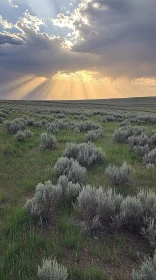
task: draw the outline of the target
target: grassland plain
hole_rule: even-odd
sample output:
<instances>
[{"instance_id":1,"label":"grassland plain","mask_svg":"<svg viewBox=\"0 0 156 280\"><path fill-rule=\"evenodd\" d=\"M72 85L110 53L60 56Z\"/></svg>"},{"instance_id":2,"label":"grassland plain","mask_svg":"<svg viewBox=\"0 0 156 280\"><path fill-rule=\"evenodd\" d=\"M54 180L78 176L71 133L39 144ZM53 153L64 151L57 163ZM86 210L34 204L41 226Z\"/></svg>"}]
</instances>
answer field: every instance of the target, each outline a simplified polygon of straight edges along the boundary
<instances>
[{"instance_id":1,"label":"grassland plain","mask_svg":"<svg viewBox=\"0 0 156 280\"><path fill-rule=\"evenodd\" d=\"M50 180L56 185L57 179L53 168L58 158L62 156L67 142L82 143L86 141L85 132L78 132L71 129L56 132L57 144L56 150L41 150L40 145L40 137L42 133L47 131L46 124L53 122L62 114L61 119L66 119L70 122L85 122L81 116L85 117L87 121L91 121L101 126L103 130L103 136L95 141L96 146L101 147L106 156L105 164L95 163L88 168L87 175L87 184L98 187L102 186L105 190L111 185L105 174L105 170L109 164L121 165L125 161L133 167L133 180L129 186L123 185L116 190L125 196L136 194L141 188L156 191L156 169L147 169L143 162L142 157L137 155L128 144L114 142L112 136L116 128L120 127L119 121L102 122L100 112L106 112L110 114L123 114L123 119L132 117L131 125L140 126L137 118L148 115L156 118L156 98L137 99L119 100L67 102L4 101L0 102L0 115L6 120L12 120L16 118L30 117L38 121L46 120L40 127L26 125L33 133L33 138L27 138L22 142L18 142L13 134L8 133L2 121L0 125L0 233L1 240L0 245L0 280L32 280L37 279L37 267L44 257L52 256L67 267L69 280L115 280L122 280L131 279L132 270L137 268L148 254L153 254L149 243L139 236L125 232L105 235L101 234L85 235L74 221L75 211L71 206L62 204L57 207L57 213L55 223L46 227L39 225L23 207L27 198L32 197L38 183ZM150 133L156 129L156 122L146 121L142 123Z\"/></svg>"}]
</instances>

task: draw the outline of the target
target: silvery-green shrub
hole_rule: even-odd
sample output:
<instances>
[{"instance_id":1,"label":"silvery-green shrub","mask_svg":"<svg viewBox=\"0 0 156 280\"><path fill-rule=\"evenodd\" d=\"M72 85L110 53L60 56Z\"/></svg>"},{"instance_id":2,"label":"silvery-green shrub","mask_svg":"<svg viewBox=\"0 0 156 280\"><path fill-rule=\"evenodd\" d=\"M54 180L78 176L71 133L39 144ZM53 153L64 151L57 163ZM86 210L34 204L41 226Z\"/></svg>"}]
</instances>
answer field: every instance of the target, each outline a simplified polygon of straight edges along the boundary
<instances>
[{"instance_id":1,"label":"silvery-green shrub","mask_svg":"<svg viewBox=\"0 0 156 280\"><path fill-rule=\"evenodd\" d=\"M86 141L89 142L95 141L98 137L97 136L97 135L94 130L90 130L92 131L88 131L86 135Z\"/></svg>"},{"instance_id":2,"label":"silvery-green shrub","mask_svg":"<svg viewBox=\"0 0 156 280\"><path fill-rule=\"evenodd\" d=\"M143 162L146 164L150 164L148 163L156 165L156 149L154 149L150 151L146 154L145 155L143 159Z\"/></svg>"},{"instance_id":3,"label":"silvery-green shrub","mask_svg":"<svg viewBox=\"0 0 156 280\"><path fill-rule=\"evenodd\" d=\"M151 140L154 145L156 145L156 132L151 136Z\"/></svg>"},{"instance_id":4,"label":"silvery-green shrub","mask_svg":"<svg viewBox=\"0 0 156 280\"><path fill-rule=\"evenodd\" d=\"M42 264L41 266L38 266L38 271L37 276L39 280L66 280L68 276L67 269L62 265L58 264L56 260L51 258L47 258L49 259L43 259Z\"/></svg>"},{"instance_id":5,"label":"silvery-green shrub","mask_svg":"<svg viewBox=\"0 0 156 280\"><path fill-rule=\"evenodd\" d=\"M119 143L126 143L128 142L128 138L131 136L137 136L141 134L146 133L147 131L145 127L136 127L128 126L125 126L121 127L115 130L113 136L114 141L118 142Z\"/></svg>"},{"instance_id":6,"label":"silvery-green shrub","mask_svg":"<svg viewBox=\"0 0 156 280\"><path fill-rule=\"evenodd\" d=\"M102 226L106 228L110 228L112 230L119 227L120 226L119 222L120 208L123 197L119 194L118 194L111 188L105 191L104 191L102 187L101 187L99 188L98 188L96 193L97 207L97 213L96 213L99 217L100 222Z\"/></svg>"},{"instance_id":7,"label":"silvery-green shrub","mask_svg":"<svg viewBox=\"0 0 156 280\"><path fill-rule=\"evenodd\" d=\"M133 148L133 151L137 154L141 156L143 156L148 153L150 149L148 144L144 145L146 146L135 145Z\"/></svg>"},{"instance_id":8,"label":"silvery-green shrub","mask_svg":"<svg viewBox=\"0 0 156 280\"><path fill-rule=\"evenodd\" d=\"M150 144L150 140L149 136L145 133L142 133L142 134L135 136L137 135L134 135L128 138L128 140L129 144L133 147L134 146L144 146Z\"/></svg>"},{"instance_id":9,"label":"silvery-green shrub","mask_svg":"<svg viewBox=\"0 0 156 280\"><path fill-rule=\"evenodd\" d=\"M48 134L46 133L42 133L41 136L41 148L45 148L52 149L56 148L57 141L55 136L53 135Z\"/></svg>"},{"instance_id":10,"label":"silvery-green shrub","mask_svg":"<svg viewBox=\"0 0 156 280\"><path fill-rule=\"evenodd\" d=\"M146 164L146 168L150 170L155 169L155 165L150 163L148 164Z\"/></svg>"},{"instance_id":11,"label":"silvery-green shrub","mask_svg":"<svg viewBox=\"0 0 156 280\"><path fill-rule=\"evenodd\" d=\"M62 120L56 120L55 123L57 129L60 130L68 130L70 127L69 120L64 119Z\"/></svg>"},{"instance_id":12,"label":"silvery-green shrub","mask_svg":"<svg viewBox=\"0 0 156 280\"><path fill-rule=\"evenodd\" d=\"M3 112L0 111L0 117L4 118L7 117L7 113Z\"/></svg>"},{"instance_id":13,"label":"silvery-green shrub","mask_svg":"<svg viewBox=\"0 0 156 280\"><path fill-rule=\"evenodd\" d=\"M57 127L55 123L50 123L47 125L47 129L48 133L50 133L55 134L57 131Z\"/></svg>"},{"instance_id":14,"label":"silvery-green shrub","mask_svg":"<svg viewBox=\"0 0 156 280\"><path fill-rule=\"evenodd\" d=\"M139 198L135 197L127 196L121 203L120 211L120 216L122 224L122 226L131 231L140 232L140 229L143 224L143 208Z\"/></svg>"},{"instance_id":15,"label":"silvery-green shrub","mask_svg":"<svg viewBox=\"0 0 156 280\"><path fill-rule=\"evenodd\" d=\"M33 198L27 200L25 205L24 207L29 211L31 215L40 217L41 222L47 221L52 217L54 209L55 204L61 199L62 191L61 187L57 186L54 186L51 181L48 181L43 184L44 183L39 183L36 188L35 193Z\"/></svg>"},{"instance_id":16,"label":"silvery-green shrub","mask_svg":"<svg viewBox=\"0 0 156 280\"><path fill-rule=\"evenodd\" d=\"M99 125L89 121L87 122L81 122L75 123L74 130L78 132L78 131L81 132L86 132L90 130L96 130L100 128L100 127Z\"/></svg>"},{"instance_id":17,"label":"silvery-green shrub","mask_svg":"<svg viewBox=\"0 0 156 280\"><path fill-rule=\"evenodd\" d=\"M130 126L127 127L123 126L125 127L121 127L115 130L113 136L114 141L120 143L126 143L128 139L132 134L132 129L134 129Z\"/></svg>"},{"instance_id":18,"label":"silvery-green shrub","mask_svg":"<svg viewBox=\"0 0 156 280\"><path fill-rule=\"evenodd\" d=\"M94 141L102 136L103 132L102 129L99 129L95 130L89 130L86 135L86 140L87 142L92 141Z\"/></svg>"},{"instance_id":19,"label":"silvery-green shrub","mask_svg":"<svg viewBox=\"0 0 156 280\"><path fill-rule=\"evenodd\" d=\"M86 185L85 187L84 185L78 197L76 202L75 207L80 215L82 219L84 219L86 222L87 223L91 225L94 217L97 216L97 212L98 202L96 198L97 196L97 190L96 188L89 185Z\"/></svg>"},{"instance_id":20,"label":"silvery-green shrub","mask_svg":"<svg viewBox=\"0 0 156 280\"><path fill-rule=\"evenodd\" d=\"M145 133L146 135L147 133L147 128L143 126L142 127L140 126L136 126L132 127L132 135L133 135L137 136Z\"/></svg>"},{"instance_id":21,"label":"silvery-green shrub","mask_svg":"<svg viewBox=\"0 0 156 280\"><path fill-rule=\"evenodd\" d=\"M24 130L24 132L26 136L26 138L32 137L33 136L33 132L31 130L27 129L28 130Z\"/></svg>"},{"instance_id":22,"label":"silvery-green shrub","mask_svg":"<svg viewBox=\"0 0 156 280\"><path fill-rule=\"evenodd\" d=\"M54 170L56 174L57 177L59 177L59 176L68 174L69 170L70 167L73 161L73 159L70 159L66 157L62 157L58 159L54 166Z\"/></svg>"},{"instance_id":23,"label":"silvery-green shrub","mask_svg":"<svg viewBox=\"0 0 156 280\"><path fill-rule=\"evenodd\" d=\"M90 187L92 186L88 185L82 188L81 192L80 192L76 202L75 207L82 218L88 226L92 227L94 222L96 221L96 224L101 225L105 230L109 229L113 230L119 226L115 223L119 220L120 210L120 206L123 198L120 194L116 194L115 190L109 189L105 192L102 187L96 189L95 187Z\"/></svg>"},{"instance_id":24,"label":"silvery-green shrub","mask_svg":"<svg viewBox=\"0 0 156 280\"><path fill-rule=\"evenodd\" d=\"M78 183L77 182L81 184L85 183L86 179L86 168L80 165L78 161L74 160L73 161L67 175L68 179L74 183Z\"/></svg>"},{"instance_id":25,"label":"silvery-green shrub","mask_svg":"<svg viewBox=\"0 0 156 280\"><path fill-rule=\"evenodd\" d=\"M118 121L116 117L113 115L107 114L109 115L105 115L107 116L105 117L108 122L113 122Z\"/></svg>"},{"instance_id":26,"label":"silvery-green shrub","mask_svg":"<svg viewBox=\"0 0 156 280\"><path fill-rule=\"evenodd\" d=\"M128 119L124 119L126 120L123 120L120 124L121 127L126 126L130 126L130 121Z\"/></svg>"},{"instance_id":27,"label":"silvery-green shrub","mask_svg":"<svg viewBox=\"0 0 156 280\"><path fill-rule=\"evenodd\" d=\"M61 159L60 157L56 163L55 162L54 170L57 176L58 177L62 175L63 175L67 176L68 180L73 182L74 183L78 183L80 184L85 182L86 178L86 168L81 166L78 161L74 160L73 158L61 157Z\"/></svg>"},{"instance_id":28,"label":"silvery-green shrub","mask_svg":"<svg viewBox=\"0 0 156 280\"><path fill-rule=\"evenodd\" d=\"M2 117L0 117L0 123L3 123L4 122L4 118Z\"/></svg>"},{"instance_id":29,"label":"silvery-green shrub","mask_svg":"<svg viewBox=\"0 0 156 280\"><path fill-rule=\"evenodd\" d=\"M155 218L156 220L156 193L151 190L147 191L143 190L140 190L137 194L136 196L138 200L139 199L142 205L143 212L143 216L146 217Z\"/></svg>"},{"instance_id":30,"label":"silvery-green shrub","mask_svg":"<svg viewBox=\"0 0 156 280\"><path fill-rule=\"evenodd\" d=\"M147 239L152 247L156 248L156 220L153 218L149 217L145 217L144 220L144 225L141 230L141 234Z\"/></svg>"},{"instance_id":31,"label":"silvery-green shrub","mask_svg":"<svg viewBox=\"0 0 156 280\"><path fill-rule=\"evenodd\" d=\"M35 122L35 120L31 118L28 118L27 121L27 125L29 126L33 126Z\"/></svg>"},{"instance_id":32,"label":"silvery-green shrub","mask_svg":"<svg viewBox=\"0 0 156 280\"><path fill-rule=\"evenodd\" d=\"M94 144L89 142L90 143L73 144L75 143L68 143L65 150L63 154L64 156L69 158L73 158L79 162L82 166L88 166L94 163L95 162L103 163L104 162L105 154L103 153L101 148L97 148Z\"/></svg>"},{"instance_id":33,"label":"silvery-green shrub","mask_svg":"<svg viewBox=\"0 0 156 280\"><path fill-rule=\"evenodd\" d=\"M140 267L137 271L134 271L133 269L132 278L134 280L155 280L156 278L156 253L155 251L153 259L151 258L147 258L149 259L145 261Z\"/></svg>"},{"instance_id":34,"label":"silvery-green shrub","mask_svg":"<svg viewBox=\"0 0 156 280\"><path fill-rule=\"evenodd\" d=\"M35 121L33 125L38 128L42 128L43 124L42 121L36 121L36 123Z\"/></svg>"},{"instance_id":35,"label":"silvery-green shrub","mask_svg":"<svg viewBox=\"0 0 156 280\"><path fill-rule=\"evenodd\" d=\"M20 130L21 131L18 131L15 135L16 138L18 142L22 142L26 137L26 136L25 132Z\"/></svg>"},{"instance_id":36,"label":"silvery-green shrub","mask_svg":"<svg viewBox=\"0 0 156 280\"><path fill-rule=\"evenodd\" d=\"M66 177L68 176L63 175L59 177L58 184L61 187L62 191L62 197L63 201L74 201L78 195L81 189L81 187L79 183L75 183L75 184Z\"/></svg>"},{"instance_id":37,"label":"silvery-green shrub","mask_svg":"<svg viewBox=\"0 0 156 280\"><path fill-rule=\"evenodd\" d=\"M124 184L128 184L131 180L132 174L132 170L131 166L124 162L122 166L119 167L115 165L111 165L107 167L106 172L105 172L107 177L108 177L112 185L117 186Z\"/></svg>"},{"instance_id":38,"label":"silvery-green shrub","mask_svg":"<svg viewBox=\"0 0 156 280\"><path fill-rule=\"evenodd\" d=\"M5 127L9 133L11 133L16 134L19 130L24 129L27 124L27 121L23 118L19 118L15 119L11 121L5 121L4 124Z\"/></svg>"}]
</instances>

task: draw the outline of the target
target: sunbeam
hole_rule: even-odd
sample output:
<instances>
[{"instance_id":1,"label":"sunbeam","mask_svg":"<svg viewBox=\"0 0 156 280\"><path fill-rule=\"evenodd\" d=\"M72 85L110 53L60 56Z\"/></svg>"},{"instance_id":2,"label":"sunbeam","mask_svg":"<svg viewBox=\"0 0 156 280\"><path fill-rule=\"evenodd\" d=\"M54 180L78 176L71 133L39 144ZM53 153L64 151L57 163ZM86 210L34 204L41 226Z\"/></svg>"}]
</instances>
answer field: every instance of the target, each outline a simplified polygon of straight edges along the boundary
<instances>
[{"instance_id":1,"label":"sunbeam","mask_svg":"<svg viewBox=\"0 0 156 280\"><path fill-rule=\"evenodd\" d=\"M6 83L2 84L1 89L6 99L17 99L44 100L70 100L99 99L106 98L104 99L115 98L122 98L139 95L141 96L146 95L146 89L141 85L146 81L142 80L139 80L131 82L127 79L117 79L113 80L106 77L102 79L98 77L96 72L87 71L81 70L83 71L71 72L67 73L63 72L59 72L51 78L42 77L38 77L33 75L19 77ZM151 90L152 94L150 95L155 95L155 92ZM149 81L146 82L149 83Z\"/></svg>"}]
</instances>

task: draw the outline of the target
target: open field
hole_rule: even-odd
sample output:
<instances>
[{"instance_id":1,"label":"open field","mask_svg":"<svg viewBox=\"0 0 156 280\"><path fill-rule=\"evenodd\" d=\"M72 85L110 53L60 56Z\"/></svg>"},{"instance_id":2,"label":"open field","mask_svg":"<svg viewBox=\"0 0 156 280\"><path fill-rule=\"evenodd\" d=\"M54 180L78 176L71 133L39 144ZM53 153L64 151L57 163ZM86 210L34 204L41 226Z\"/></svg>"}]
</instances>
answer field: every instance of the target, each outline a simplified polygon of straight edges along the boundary
<instances>
[{"instance_id":1,"label":"open field","mask_svg":"<svg viewBox=\"0 0 156 280\"><path fill-rule=\"evenodd\" d=\"M125 280L132 279L132 269L137 269L149 254L153 257L153 247L148 240L141 234L123 227L112 232L103 230L84 231L78 210L73 207L73 202L59 201L55 206L55 216L46 224L23 208L28 198L32 198L38 183L50 180L55 186L59 182L54 169L54 165L63 154L67 143L71 142L76 144L87 143L86 136L87 131L100 129L101 135L94 140L95 146L102 149L102 153L106 155L103 162L96 161L86 167L86 176L85 183L80 183L81 187L88 184L97 188L101 186L105 192L109 188L115 188L117 194L121 194L124 198L129 195L134 197L141 189L156 191L156 170L153 162L146 162L142 158L151 150L156 149L156 140L151 140L156 131L156 98L139 98L112 100L64 101L60 102L32 101L0 101L0 108L0 215L0 280L32 280L37 279L37 270L43 259L51 256L67 268L69 280ZM129 121L130 125L125 125L139 128L144 127L143 133L147 134L149 148L147 152L139 156L127 140L123 142L116 141L113 137L114 131L119 128L125 119ZM132 169L131 182L114 186L105 172L109 165L121 166L125 161ZM12 132L7 129L6 121L12 121L18 118L25 119L24 124L19 130L29 129L34 134L30 137L26 137L19 142L15 135L17 131ZM55 147L51 149L41 147L41 134L46 132L50 124L54 124L56 129L54 133L57 141ZM88 127L81 130L79 126L83 126L86 122L91 122ZM98 128L88 129L93 125Z\"/></svg>"}]
</instances>

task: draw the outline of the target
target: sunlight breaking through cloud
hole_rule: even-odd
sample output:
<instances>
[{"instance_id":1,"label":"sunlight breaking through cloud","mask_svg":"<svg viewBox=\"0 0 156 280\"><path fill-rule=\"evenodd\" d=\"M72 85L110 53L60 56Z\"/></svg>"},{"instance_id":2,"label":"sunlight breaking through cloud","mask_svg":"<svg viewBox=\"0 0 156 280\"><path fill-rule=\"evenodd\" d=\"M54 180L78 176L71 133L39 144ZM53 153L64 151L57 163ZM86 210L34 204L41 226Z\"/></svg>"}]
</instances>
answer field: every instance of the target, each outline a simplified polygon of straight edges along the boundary
<instances>
[{"instance_id":1,"label":"sunlight breaking through cloud","mask_svg":"<svg viewBox=\"0 0 156 280\"><path fill-rule=\"evenodd\" d=\"M58 0L39 0L1 0L0 23L0 98L42 98L60 99L99 98L104 98L120 96L127 97L145 95L156 95L156 64L155 47L156 39L155 35L156 21L154 12L156 8L156 2L152 0L139 2L139 0L122 0L118 1L112 0L74 0L70 1ZM18 77L30 77L30 72L33 77L32 82L28 79L29 88L23 81L24 85L17 86L16 94L10 85ZM37 90L40 92L37 96Z\"/></svg>"}]
</instances>

